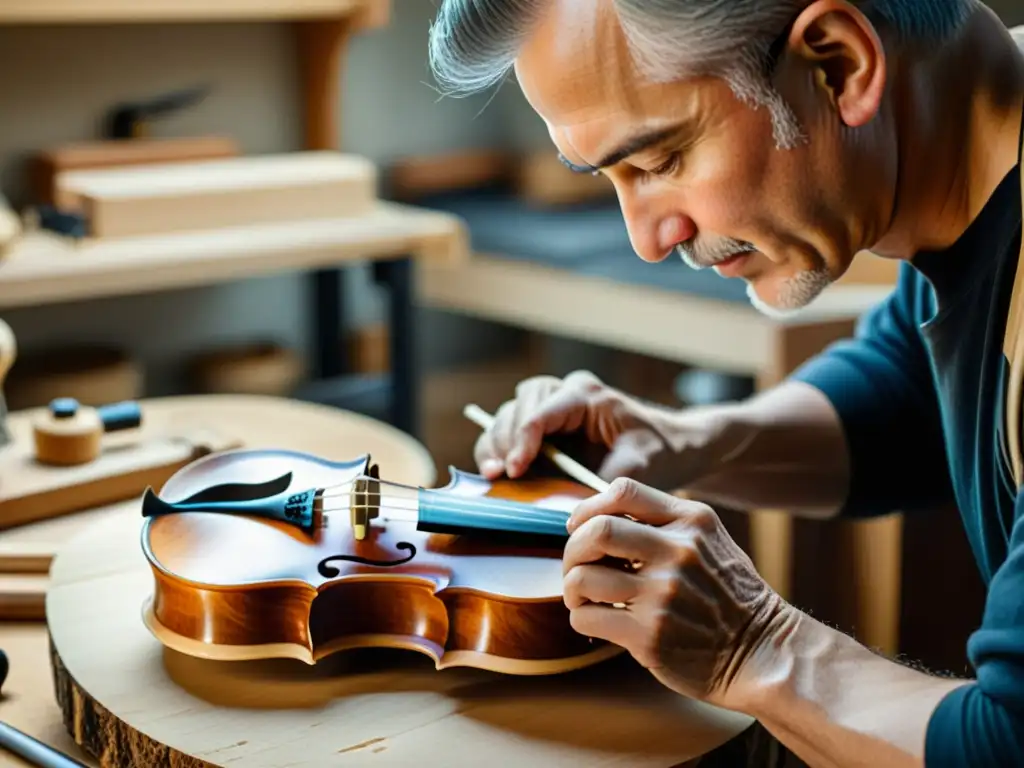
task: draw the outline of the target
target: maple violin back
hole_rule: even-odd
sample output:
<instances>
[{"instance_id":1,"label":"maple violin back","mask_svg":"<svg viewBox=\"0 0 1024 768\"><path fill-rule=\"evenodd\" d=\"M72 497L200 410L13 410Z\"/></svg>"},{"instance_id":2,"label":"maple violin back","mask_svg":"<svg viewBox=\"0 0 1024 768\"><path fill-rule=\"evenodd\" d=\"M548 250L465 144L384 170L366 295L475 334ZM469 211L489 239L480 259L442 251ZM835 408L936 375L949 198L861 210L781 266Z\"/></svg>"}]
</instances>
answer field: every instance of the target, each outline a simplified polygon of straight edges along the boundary
<instances>
[{"instance_id":1,"label":"maple violin back","mask_svg":"<svg viewBox=\"0 0 1024 768\"><path fill-rule=\"evenodd\" d=\"M271 450L235 450L203 457L169 478L159 496L147 495L141 544L154 576L154 591L143 612L148 629L164 644L188 655L228 660L286 657L312 664L331 653L358 647L388 647L418 651L433 659L438 668L469 666L512 674L550 674L581 668L618 654L622 650L584 637L572 630L562 598L562 548L557 539L515 540L500 536L457 535L419 531L415 523L399 519L371 525L362 541L356 538L351 515L351 483L375 471L367 455L338 463L298 452ZM452 469L449 484L429 492L445 506L499 500L567 512L594 491L567 479L489 482L481 476ZM170 504L226 501L247 503L255 514L168 510ZM306 527L286 516L300 507L312 489L321 489L315 525ZM272 506L281 513L275 518L260 515Z\"/></svg>"}]
</instances>

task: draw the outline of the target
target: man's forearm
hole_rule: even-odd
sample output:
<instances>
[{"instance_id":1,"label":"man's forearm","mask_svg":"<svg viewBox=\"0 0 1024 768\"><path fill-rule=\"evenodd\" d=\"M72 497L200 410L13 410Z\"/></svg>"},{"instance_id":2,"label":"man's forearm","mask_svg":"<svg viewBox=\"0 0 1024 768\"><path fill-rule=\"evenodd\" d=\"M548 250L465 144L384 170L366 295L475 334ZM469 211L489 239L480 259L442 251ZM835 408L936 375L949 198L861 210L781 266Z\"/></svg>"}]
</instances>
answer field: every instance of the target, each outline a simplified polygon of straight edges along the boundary
<instances>
[{"instance_id":1,"label":"man's forearm","mask_svg":"<svg viewBox=\"0 0 1024 768\"><path fill-rule=\"evenodd\" d=\"M734 707L758 719L777 739L812 768L922 767L928 722L939 703L950 691L971 681L934 677L878 656L849 637L793 609L776 634L747 662L736 683Z\"/></svg>"},{"instance_id":2,"label":"man's forearm","mask_svg":"<svg viewBox=\"0 0 1024 768\"><path fill-rule=\"evenodd\" d=\"M747 510L781 508L793 513L811 517L824 518L834 515L845 500L849 481L847 449L841 424L830 403L818 390L799 382L787 382L741 403L713 407L706 412L713 418L721 418L724 424L713 461L702 475L683 489L693 496L709 503Z\"/></svg>"}]
</instances>

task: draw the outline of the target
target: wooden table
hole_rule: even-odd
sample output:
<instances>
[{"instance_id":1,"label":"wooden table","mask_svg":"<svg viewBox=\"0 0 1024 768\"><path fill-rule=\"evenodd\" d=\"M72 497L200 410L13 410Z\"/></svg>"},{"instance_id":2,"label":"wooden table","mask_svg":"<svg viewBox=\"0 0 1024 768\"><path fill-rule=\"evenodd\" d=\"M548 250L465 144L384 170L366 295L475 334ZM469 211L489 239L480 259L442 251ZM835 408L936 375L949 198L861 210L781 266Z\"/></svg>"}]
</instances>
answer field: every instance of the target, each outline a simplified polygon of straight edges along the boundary
<instances>
[{"instance_id":1,"label":"wooden table","mask_svg":"<svg viewBox=\"0 0 1024 768\"><path fill-rule=\"evenodd\" d=\"M142 402L147 423L156 426L165 421L194 421L242 439L245 448L276 447L313 453L330 458L349 458L368 451L380 465L382 472L399 482L429 486L436 481L435 464L422 444L395 428L366 417L325 406L273 397L212 396L153 399ZM93 766L65 730L53 693L45 624L4 622L0 624L0 646L8 655L11 667L0 704L0 719ZM122 514L138 504L134 500L62 518L0 532L0 550L10 551L22 545L44 550L59 545L93 523ZM11 413L7 424L17 440L27 438L34 410ZM0 751L0 765L28 765L19 759Z\"/></svg>"},{"instance_id":2,"label":"wooden table","mask_svg":"<svg viewBox=\"0 0 1024 768\"><path fill-rule=\"evenodd\" d=\"M341 272L346 265L373 262L379 280L389 292L389 320L391 328L391 422L414 436L419 431L418 356L415 346L413 269L417 261L450 266L464 260L468 254L462 222L456 217L439 212L382 202L368 215L317 221L290 222L174 234L77 243L45 232L30 233L0 261L0 309L173 290L296 271L310 271L312 281L309 311L314 399L331 405L347 374L341 343L344 333Z\"/></svg>"}]
</instances>

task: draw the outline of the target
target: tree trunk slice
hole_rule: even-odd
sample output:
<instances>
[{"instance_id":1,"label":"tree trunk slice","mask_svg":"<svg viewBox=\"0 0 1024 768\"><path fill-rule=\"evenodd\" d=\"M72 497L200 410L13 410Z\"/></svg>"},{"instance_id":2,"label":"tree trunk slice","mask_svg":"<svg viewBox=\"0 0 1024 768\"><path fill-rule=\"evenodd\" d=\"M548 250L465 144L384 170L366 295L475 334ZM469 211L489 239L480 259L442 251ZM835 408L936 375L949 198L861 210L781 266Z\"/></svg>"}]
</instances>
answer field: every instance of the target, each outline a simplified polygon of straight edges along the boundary
<instances>
[{"instance_id":1,"label":"tree trunk slice","mask_svg":"<svg viewBox=\"0 0 1024 768\"><path fill-rule=\"evenodd\" d=\"M201 759L190 757L153 740L133 728L106 709L77 684L64 665L51 639L49 647L56 699L61 710L65 727L79 746L105 766L165 766L169 768L218 768L213 764Z\"/></svg>"},{"instance_id":2,"label":"tree trunk slice","mask_svg":"<svg viewBox=\"0 0 1024 768\"><path fill-rule=\"evenodd\" d=\"M552 768L669 768L708 754L749 728L751 719L695 702L668 691L626 655L586 669L561 675L521 677L461 668L437 671L432 661L416 652L379 650L340 652L313 666L292 660L222 662L192 657L164 648L144 626L142 611L154 581L139 544L139 510L127 510L84 529L54 560L47 603L54 685L66 728L74 739L105 768L198 768L244 765L248 768L325 768L373 764L379 768L416 765L455 767L487 765L491 768L536 764Z\"/></svg>"}]
</instances>

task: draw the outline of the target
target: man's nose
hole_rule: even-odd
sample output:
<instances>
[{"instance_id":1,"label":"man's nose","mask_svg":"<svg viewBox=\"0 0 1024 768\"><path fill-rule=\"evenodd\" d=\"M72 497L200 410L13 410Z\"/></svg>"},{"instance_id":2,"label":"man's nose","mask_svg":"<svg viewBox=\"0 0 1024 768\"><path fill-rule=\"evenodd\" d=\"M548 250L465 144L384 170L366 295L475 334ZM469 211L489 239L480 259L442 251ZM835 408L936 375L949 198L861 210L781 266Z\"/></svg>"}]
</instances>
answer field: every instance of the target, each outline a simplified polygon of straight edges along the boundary
<instances>
[{"instance_id":1,"label":"man's nose","mask_svg":"<svg viewBox=\"0 0 1024 768\"><path fill-rule=\"evenodd\" d=\"M646 262L653 263L662 261L670 255L678 244L688 241L696 235L696 228L694 222L683 214L675 213L658 216L631 215L628 210L624 209L627 227L632 246L639 257Z\"/></svg>"}]
</instances>

